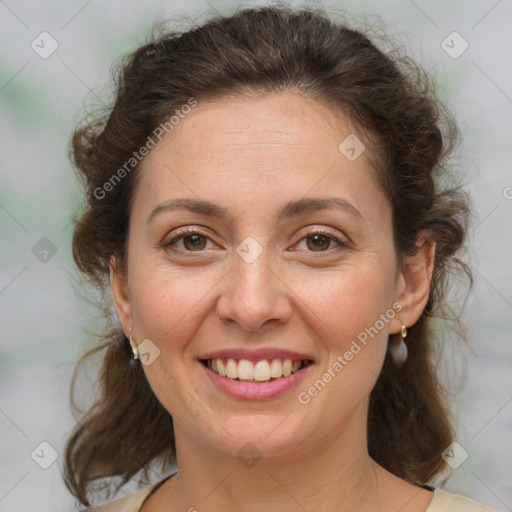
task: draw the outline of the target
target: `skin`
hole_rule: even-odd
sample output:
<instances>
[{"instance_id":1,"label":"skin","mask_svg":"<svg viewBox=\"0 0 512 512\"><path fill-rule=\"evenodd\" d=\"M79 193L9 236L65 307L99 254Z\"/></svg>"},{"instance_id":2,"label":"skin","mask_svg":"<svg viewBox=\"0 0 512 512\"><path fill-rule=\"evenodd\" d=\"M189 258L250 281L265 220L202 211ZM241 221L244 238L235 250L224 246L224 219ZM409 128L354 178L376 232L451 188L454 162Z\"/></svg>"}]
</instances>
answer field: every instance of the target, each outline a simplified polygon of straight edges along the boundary
<instances>
[{"instance_id":1,"label":"skin","mask_svg":"<svg viewBox=\"0 0 512 512\"><path fill-rule=\"evenodd\" d=\"M111 262L111 281L116 310L126 336L131 332L137 343L149 338L161 353L144 371L155 394L174 419L179 474L163 484L142 506L143 512L198 509L211 512L231 510L256 511L308 510L420 512L427 508L433 493L397 478L372 461L367 452L366 427L369 395L382 367L388 336L416 323L427 302L435 248L430 242L399 267L393 244L390 204L377 183L368 148L353 162L339 152L338 145L356 131L347 118L335 117L323 104L289 93L201 101L156 147L142 163L130 218L127 273L123 273L114 257ZM211 384L197 358L213 349L275 347L310 354L316 363L304 383L276 398L260 402L228 397ZM403 309L306 405L298 403L297 394L310 388L358 336L398 301ZM339 196L359 210L360 216L344 210L324 209L277 221L276 211L289 201L305 198ZM230 216L226 219L179 209L162 211L147 221L157 204L180 197L207 200L227 209ZM262 247L262 255L248 264L235 250L248 235ZM248 441L256 446L263 457L252 467L244 466L236 454ZM166 247L183 225L200 230L207 238L181 238ZM314 243L314 228L323 228L348 246L325 237Z\"/></svg>"}]
</instances>

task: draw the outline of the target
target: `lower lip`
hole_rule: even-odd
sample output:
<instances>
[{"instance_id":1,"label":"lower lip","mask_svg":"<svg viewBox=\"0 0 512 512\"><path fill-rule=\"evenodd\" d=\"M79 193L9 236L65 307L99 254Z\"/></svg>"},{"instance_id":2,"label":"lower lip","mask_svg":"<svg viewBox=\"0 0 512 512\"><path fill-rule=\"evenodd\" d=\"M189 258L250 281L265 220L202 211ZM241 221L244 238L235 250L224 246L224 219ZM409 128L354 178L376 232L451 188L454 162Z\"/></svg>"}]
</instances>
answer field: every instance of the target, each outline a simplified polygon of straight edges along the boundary
<instances>
[{"instance_id":1,"label":"lower lip","mask_svg":"<svg viewBox=\"0 0 512 512\"><path fill-rule=\"evenodd\" d=\"M227 394L236 398L252 400L262 400L275 398L297 386L304 377L312 365L308 365L296 373L267 382L246 382L234 380L226 377L223 377L200 362L201 365L212 382L222 391Z\"/></svg>"}]
</instances>

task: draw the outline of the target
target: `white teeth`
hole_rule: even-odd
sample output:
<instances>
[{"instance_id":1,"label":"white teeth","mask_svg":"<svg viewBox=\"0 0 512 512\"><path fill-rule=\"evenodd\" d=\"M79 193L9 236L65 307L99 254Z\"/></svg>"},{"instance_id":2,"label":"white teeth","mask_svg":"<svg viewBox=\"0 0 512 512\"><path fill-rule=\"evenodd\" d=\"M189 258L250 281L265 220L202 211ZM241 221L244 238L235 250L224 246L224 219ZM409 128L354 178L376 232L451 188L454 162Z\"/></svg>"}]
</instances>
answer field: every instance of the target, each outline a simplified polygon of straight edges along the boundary
<instances>
[{"instance_id":1,"label":"white teeth","mask_svg":"<svg viewBox=\"0 0 512 512\"><path fill-rule=\"evenodd\" d=\"M254 379L253 378L254 370L252 362L247 360L243 359L239 361L238 366L238 375L237 375L239 379L250 380Z\"/></svg>"},{"instance_id":2,"label":"white teeth","mask_svg":"<svg viewBox=\"0 0 512 512\"><path fill-rule=\"evenodd\" d=\"M288 376L291 375L292 369L292 361L289 359L285 359L282 365L282 369L283 373L284 376Z\"/></svg>"},{"instance_id":3,"label":"white teeth","mask_svg":"<svg viewBox=\"0 0 512 512\"><path fill-rule=\"evenodd\" d=\"M215 360L217 365L219 375L225 377L226 375L225 365L223 364L222 359L217 359Z\"/></svg>"},{"instance_id":4,"label":"white teeth","mask_svg":"<svg viewBox=\"0 0 512 512\"><path fill-rule=\"evenodd\" d=\"M267 360L259 361L254 365L254 374L253 378L257 381L266 381L270 380L270 366Z\"/></svg>"},{"instance_id":5,"label":"white teeth","mask_svg":"<svg viewBox=\"0 0 512 512\"><path fill-rule=\"evenodd\" d=\"M278 359L273 359L271 365L270 369L271 375L271 377L276 378L278 378L282 376L282 365L280 360Z\"/></svg>"},{"instance_id":6,"label":"white teeth","mask_svg":"<svg viewBox=\"0 0 512 512\"><path fill-rule=\"evenodd\" d=\"M232 358L228 358L225 365L222 358L218 358L208 361L208 367L220 375L232 379L238 379L244 381L251 381L264 382L268 381L272 378L286 377L300 370L303 364L308 361L285 359L262 360L254 362L245 359L237 360Z\"/></svg>"},{"instance_id":7,"label":"white teeth","mask_svg":"<svg viewBox=\"0 0 512 512\"><path fill-rule=\"evenodd\" d=\"M238 366L235 360L231 358L227 360L226 371L226 375L228 378L235 379L238 377Z\"/></svg>"}]
</instances>

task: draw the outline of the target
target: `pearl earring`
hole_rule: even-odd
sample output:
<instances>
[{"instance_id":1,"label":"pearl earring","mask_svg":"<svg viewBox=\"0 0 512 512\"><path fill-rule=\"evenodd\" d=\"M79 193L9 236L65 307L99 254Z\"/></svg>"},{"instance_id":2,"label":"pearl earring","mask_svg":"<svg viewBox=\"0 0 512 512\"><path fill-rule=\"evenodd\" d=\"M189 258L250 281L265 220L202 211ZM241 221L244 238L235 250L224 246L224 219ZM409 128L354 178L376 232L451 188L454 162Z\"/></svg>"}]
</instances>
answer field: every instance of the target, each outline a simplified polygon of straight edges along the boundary
<instances>
[{"instance_id":1,"label":"pearl earring","mask_svg":"<svg viewBox=\"0 0 512 512\"><path fill-rule=\"evenodd\" d=\"M136 343L132 338L132 327L130 327L129 341L132 351L134 360L138 360L139 359L139 355L138 348Z\"/></svg>"},{"instance_id":2,"label":"pearl earring","mask_svg":"<svg viewBox=\"0 0 512 512\"><path fill-rule=\"evenodd\" d=\"M402 325L400 336L401 336L398 342L395 340L391 341L389 349L395 366L400 367L404 364L407 359L408 355L408 350L404 340L407 335L407 329L405 325Z\"/></svg>"}]
</instances>

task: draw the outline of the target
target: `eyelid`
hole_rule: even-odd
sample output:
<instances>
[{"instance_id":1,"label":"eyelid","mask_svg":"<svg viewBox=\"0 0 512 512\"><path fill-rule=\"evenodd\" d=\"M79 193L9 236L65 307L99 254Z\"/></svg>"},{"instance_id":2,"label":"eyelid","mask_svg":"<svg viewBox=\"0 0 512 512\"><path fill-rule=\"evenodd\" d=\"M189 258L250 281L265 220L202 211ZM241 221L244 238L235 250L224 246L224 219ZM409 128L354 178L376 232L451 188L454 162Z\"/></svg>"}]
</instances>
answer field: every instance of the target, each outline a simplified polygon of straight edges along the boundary
<instances>
[{"instance_id":1,"label":"eyelid","mask_svg":"<svg viewBox=\"0 0 512 512\"><path fill-rule=\"evenodd\" d=\"M322 254L335 252L342 248L347 249L351 248L349 242L338 236L327 229L320 227L316 228L309 226L310 227L303 228L299 231L293 244L296 245L310 237L316 235L323 235L327 237L338 244L338 247L324 251L306 251L312 254ZM163 246L166 248L178 240L189 234L198 234L214 242L213 238L201 227L189 226L181 228L177 228L172 237L169 241L164 242ZM178 248L178 252L181 252L193 254L195 252L199 253L207 251L205 249L198 251L185 251Z\"/></svg>"},{"instance_id":2,"label":"eyelid","mask_svg":"<svg viewBox=\"0 0 512 512\"><path fill-rule=\"evenodd\" d=\"M173 233L172 238L171 238L163 243L164 247L170 246L172 242L190 234L198 234L213 241L214 241L211 235L207 233L204 229L200 227L191 226L187 226L182 228L177 228ZM191 253L196 251L185 251ZM201 252L200 250L196 252Z\"/></svg>"},{"instance_id":3,"label":"eyelid","mask_svg":"<svg viewBox=\"0 0 512 512\"><path fill-rule=\"evenodd\" d=\"M297 235L297 243L303 240L309 236L313 236L318 234L327 236L341 245L345 247L349 247L349 242L326 228L320 227L317 228L309 226L308 228L304 228L299 231Z\"/></svg>"}]
</instances>

